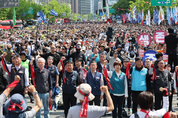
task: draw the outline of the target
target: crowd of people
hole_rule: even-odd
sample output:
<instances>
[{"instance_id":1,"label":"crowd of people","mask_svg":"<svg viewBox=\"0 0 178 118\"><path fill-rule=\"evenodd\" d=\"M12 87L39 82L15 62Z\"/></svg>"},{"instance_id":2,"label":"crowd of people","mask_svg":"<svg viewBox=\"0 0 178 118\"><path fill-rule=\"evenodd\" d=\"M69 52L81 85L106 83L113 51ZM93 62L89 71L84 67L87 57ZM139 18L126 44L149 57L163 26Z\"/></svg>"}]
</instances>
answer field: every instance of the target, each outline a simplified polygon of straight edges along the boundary
<instances>
[{"instance_id":1,"label":"crowd of people","mask_svg":"<svg viewBox=\"0 0 178 118\"><path fill-rule=\"evenodd\" d=\"M172 106L173 94L177 92L178 76L178 65L177 52L178 36L176 35L177 27L159 26L147 26L128 24L122 24L76 23L71 24L53 25L46 26L44 24L36 29L22 29L0 30L0 52L1 56L0 77L0 91L1 95L0 108L1 112L0 117L9 118L13 116L17 118L30 118L36 116L36 118L41 118L41 110L42 104L44 109L44 118L49 118L49 109L58 110L58 105L56 102L56 97L61 91L63 103L65 118L77 118L81 117L92 118L98 118L112 111L112 118L123 118L123 109L127 107L127 113L132 118L146 118L154 116L158 117L162 117L171 112L170 117L176 117L174 108ZM165 44L157 43L153 40L153 33L160 29L165 31L169 35L165 37ZM137 37L142 33L148 33L152 39L150 46L140 45L137 41ZM152 61L149 57L143 61L139 54L139 49L144 51L153 50L157 52L155 56L158 60ZM25 94L29 95L31 104L36 102L36 106L28 111L25 98ZM164 62L163 57L166 53L168 56L168 63ZM49 99L54 102L49 105ZM139 104L141 110L137 113ZM6 98L11 97L5 102ZM62 91L59 90L62 86ZM4 102L4 108L2 106Z\"/></svg>"}]
</instances>

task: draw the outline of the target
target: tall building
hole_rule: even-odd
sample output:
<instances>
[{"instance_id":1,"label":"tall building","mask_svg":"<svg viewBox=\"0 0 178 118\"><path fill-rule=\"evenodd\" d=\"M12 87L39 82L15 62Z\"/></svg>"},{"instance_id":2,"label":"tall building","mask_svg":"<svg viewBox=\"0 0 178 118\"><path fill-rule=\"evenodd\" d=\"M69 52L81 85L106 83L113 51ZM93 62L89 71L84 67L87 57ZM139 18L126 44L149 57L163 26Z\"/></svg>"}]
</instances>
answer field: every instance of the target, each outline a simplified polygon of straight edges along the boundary
<instances>
[{"instance_id":1,"label":"tall building","mask_svg":"<svg viewBox=\"0 0 178 118\"><path fill-rule=\"evenodd\" d=\"M62 3L71 4L71 0L58 0L58 2Z\"/></svg>"},{"instance_id":2,"label":"tall building","mask_svg":"<svg viewBox=\"0 0 178 118\"><path fill-rule=\"evenodd\" d=\"M79 5L78 7L79 3L78 5L78 0L71 0L71 7L72 13L79 13L78 11L79 7L78 9Z\"/></svg>"},{"instance_id":3,"label":"tall building","mask_svg":"<svg viewBox=\"0 0 178 118\"><path fill-rule=\"evenodd\" d=\"M78 0L78 13L83 15L88 14L90 14L90 6L91 8L90 3L92 1L88 0Z\"/></svg>"},{"instance_id":4,"label":"tall building","mask_svg":"<svg viewBox=\"0 0 178 118\"><path fill-rule=\"evenodd\" d=\"M90 0L90 13L93 13L94 15L94 0Z\"/></svg>"},{"instance_id":5,"label":"tall building","mask_svg":"<svg viewBox=\"0 0 178 118\"><path fill-rule=\"evenodd\" d=\"M98 8L99 0L94 0L94 14L97 14L98 12Z\"/></svg>"}]
</instances>

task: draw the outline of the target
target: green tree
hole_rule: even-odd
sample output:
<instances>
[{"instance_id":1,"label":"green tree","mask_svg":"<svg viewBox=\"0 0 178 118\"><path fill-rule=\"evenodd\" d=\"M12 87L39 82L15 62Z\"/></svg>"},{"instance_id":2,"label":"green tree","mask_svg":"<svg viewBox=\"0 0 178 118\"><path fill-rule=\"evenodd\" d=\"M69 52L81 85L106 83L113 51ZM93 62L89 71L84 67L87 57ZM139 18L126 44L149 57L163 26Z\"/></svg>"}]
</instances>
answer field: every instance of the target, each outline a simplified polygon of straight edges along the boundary
<instances>
[{"instance_id":1,"label":"green tree","mask_svg":"<svg viewBox=\"0 0 178 118\"><path fill-rule=\"evenodd\" d=\"M129 4L130 6L129 2L131 1L135 2L135 0L120 0L111 7L113 8L116 10L115 14L120 14L118 15L122 14L126 14L125 13L129 11L127 10L118 10L118 8L125 9L129 9L130 8Z\"/></svg>"},{"instance_id":2,"label":"green tree","mask_svg":"<svg viewBox=\"0 0 178 118\"><path fill-rule=\"evenodd\" d=\"M1 9L0 10L0 20L6 20L7 19L7 15L9 11L9 9L7 8L3 8Z\"/></svg>"}]
</instances>

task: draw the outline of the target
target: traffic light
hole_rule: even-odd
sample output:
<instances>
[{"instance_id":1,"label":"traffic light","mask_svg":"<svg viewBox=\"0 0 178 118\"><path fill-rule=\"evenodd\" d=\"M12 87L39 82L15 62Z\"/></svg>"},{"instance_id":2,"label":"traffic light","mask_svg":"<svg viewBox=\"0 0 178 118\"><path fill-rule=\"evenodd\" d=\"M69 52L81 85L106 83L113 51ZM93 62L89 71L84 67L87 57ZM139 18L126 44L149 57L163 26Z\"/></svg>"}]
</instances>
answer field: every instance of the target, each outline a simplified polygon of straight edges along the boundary
<instances>
[{"instance_id":1,"label":"traffic light","mask_svg":"<svg viewBox=\"0 0 178 118\"><path fill-rule=\"evenodd\" d=\"M103 0L103 7L106 7L106 0Z\"/></svg>"}]
</instances>

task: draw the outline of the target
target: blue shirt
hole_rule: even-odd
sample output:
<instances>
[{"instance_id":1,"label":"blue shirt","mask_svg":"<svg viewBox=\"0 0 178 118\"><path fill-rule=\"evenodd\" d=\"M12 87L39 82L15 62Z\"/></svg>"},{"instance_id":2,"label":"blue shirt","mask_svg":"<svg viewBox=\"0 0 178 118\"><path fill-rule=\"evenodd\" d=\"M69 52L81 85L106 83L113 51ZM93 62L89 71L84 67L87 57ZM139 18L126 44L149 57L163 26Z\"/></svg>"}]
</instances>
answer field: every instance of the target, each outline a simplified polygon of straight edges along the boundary
<instances>
[{"instance_id":1,"label":"blue shirt","mask_svg":"<svg viewBox=\"0 0 178 118\"><path fill-rule=\"evenodd\" d=\"M99 54L98 55L95 59L94 61L99 62L100 61ZM93 58L95 54L91 54L91 58L90 58L92 61L92 57Z\"/></svg>"}]
</instances>

